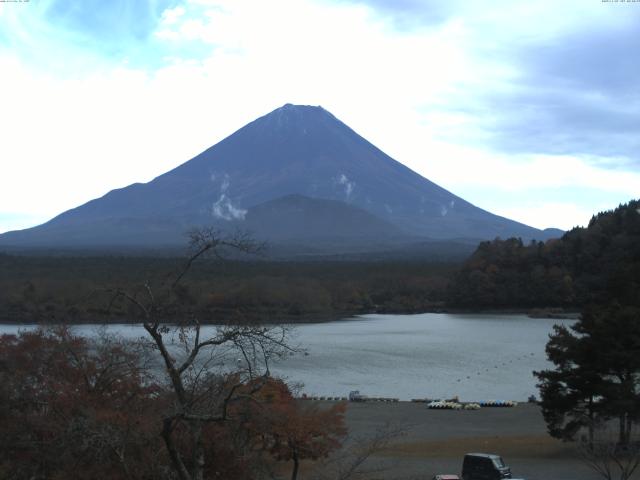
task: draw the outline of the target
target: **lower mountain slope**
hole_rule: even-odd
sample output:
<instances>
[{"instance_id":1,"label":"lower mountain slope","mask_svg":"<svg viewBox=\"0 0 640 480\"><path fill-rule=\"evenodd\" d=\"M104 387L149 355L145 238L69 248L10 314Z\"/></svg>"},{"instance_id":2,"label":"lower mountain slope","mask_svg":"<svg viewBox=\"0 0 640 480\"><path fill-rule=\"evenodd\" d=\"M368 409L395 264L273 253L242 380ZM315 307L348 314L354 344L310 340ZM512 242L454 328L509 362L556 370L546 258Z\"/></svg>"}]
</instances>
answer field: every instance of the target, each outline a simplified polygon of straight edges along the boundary
<instances>
[{"instance_id":1,"label":"lower mountain slope","mask_svg":"<svg viewBox=\"0 0 640 480\"><path fill-rule=\"evenodd\" d=\"M186 242L186 235L190 229L201 226L212 226L226 232L242 231L250 234L257 239L284 244L329 244L365 247L376 244L387 245L412 241L416 239L394 225L358 208L336 200L315 199L299 195L288 195L255 206L247 210L243 219L224 221L219 219L212 221L196 217L187 217L181 220L159 216L148 218L124 217L106 217L87 220L80 224L62 221L22 231L9 232L3 235L2 240L4 244L37 247L79 247L90 245L101 247L163 247L180 246Z\"/></svg>"}]
</instances>

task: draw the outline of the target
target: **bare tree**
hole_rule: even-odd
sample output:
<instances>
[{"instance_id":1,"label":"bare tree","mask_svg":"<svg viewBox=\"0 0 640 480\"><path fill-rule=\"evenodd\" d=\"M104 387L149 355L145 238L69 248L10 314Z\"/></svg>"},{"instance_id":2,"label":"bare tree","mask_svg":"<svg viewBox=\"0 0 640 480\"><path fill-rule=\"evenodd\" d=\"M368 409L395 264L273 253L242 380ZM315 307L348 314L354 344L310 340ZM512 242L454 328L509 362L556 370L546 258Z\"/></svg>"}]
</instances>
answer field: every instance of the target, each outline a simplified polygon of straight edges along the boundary
<instances>
[{"instance_id":1,"label":"bare tree","mask_svg":"<svg viewBox=\"0 0 640 480\"><path fill-rule=\"evenodd\" d=\"M633 439L623 444L618 441L618 437L611 429L606 426L602 426L595 431L595 435L592 441L585 439L579 443L578 450L580 457L584 463L606 480L629 480L640 465L640 438Z\"/></svg>"},{"instance_id":2,"label":"bare tree","mask_svg":"<svg viewBox=\"0 0 640 480\"><path fill-rule=\"evenodd\" d=\"M387 466L380 463L372 463L372 459L396 440L406 434L402 428L396 428L386 424L377 429L371 438L358 438L354 437L346 440L342 449L327 459L316 469L317 473L313 476L314 480L349 480L368 479L375 475L380 475L387 470Z\"/></svg>"},{"instance_id":3,"label":"bare tree","mask_svg":"<svg viewBox=\"0 0 640 480\"><path fill-rule=\"evenodd\" d=\"M203 480L207 466L210 470L212 465L206 465L204 432L206 425L225 422L231 418L230 407L236 402L249 399L261 388L269 375L269 362L294 350L288 343L287 327L237 324L226 324L203 329L199 318L190 308L181 306L182 282L196 261L207 254L221 259L228 251L254 253L260 250L260 245L246 235L225 236L212 229L199 229L190 232L190 252L184 264L178 271L164 279L158 288L148 281L136 292L120 289L114 289L112 302L123 300L134 306L141 318L143 327L150 337L152 347L160 356L163 370L166 375L172 396L172 406L162 420L162 436L173 469L180 480ZM235 357L235 363L231 368L228 361Z\"/></svg>"}]
</instances>

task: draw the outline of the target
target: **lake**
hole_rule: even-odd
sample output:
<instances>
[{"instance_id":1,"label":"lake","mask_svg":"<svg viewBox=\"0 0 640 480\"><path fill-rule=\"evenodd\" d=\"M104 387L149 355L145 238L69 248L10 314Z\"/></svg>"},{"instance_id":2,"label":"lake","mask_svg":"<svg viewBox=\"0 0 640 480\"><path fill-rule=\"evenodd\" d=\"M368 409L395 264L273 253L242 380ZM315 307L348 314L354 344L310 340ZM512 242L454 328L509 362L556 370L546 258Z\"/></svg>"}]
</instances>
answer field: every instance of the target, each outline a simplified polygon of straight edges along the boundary
<instances>
[{"instance_id":1,"label":"lake","mask_svg":"<svg viewBox=\"0 0 640 480\"><path fill-rule=\"evenodd\" d=\"M303 391L309 395L328 396L347 396L350 390L358 390L370 396L393 397L405 400L413 398L442 398L457 395L464 401L506 399L522 401L537 391L532 371L549 368L544 349L553 325L559 323L572 324L566 320L533 319L523 315L433 314L412 315L367 315L350 319L323 323L298 325L294 331L293 341L306 349L308 354L288 358L273 367L272 372L295 382L304 382ZM140 325L112 325L108 330L130 338L137 338L145 333ZM91 335L97 328L88 324L73 327L78 334ZM14 333L25 326L0 325L0 333Z\"/></svg>"}]
</instances>

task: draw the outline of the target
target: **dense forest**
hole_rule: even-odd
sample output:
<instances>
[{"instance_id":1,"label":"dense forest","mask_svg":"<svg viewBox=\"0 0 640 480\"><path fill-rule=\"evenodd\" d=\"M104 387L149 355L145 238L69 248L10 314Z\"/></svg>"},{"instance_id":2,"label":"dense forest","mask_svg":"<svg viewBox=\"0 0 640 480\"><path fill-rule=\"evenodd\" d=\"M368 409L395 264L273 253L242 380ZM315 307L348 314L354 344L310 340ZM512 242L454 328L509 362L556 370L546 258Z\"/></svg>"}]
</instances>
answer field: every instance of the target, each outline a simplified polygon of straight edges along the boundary
<instances>
[{"instance_id":1,"label":"dense forest","mask_svg":"<svg viewBox=\"0 0 640 480\"><path fill-rule=\"evenodd\" d=\"M640 201L636 200L615 209L595 215L586 228L574 228L559 239L526 244L515 238L482 242L464 264L426 260L344 261L289 261L208 259L197 264L181 287L181 302L204 322L223 323L228 321L293 322L314 321L366 313L411 313L450 310L530 310L555 308L578 310L589 304L615 300L626 305L637 305L640 301ZM168 276L182 265L184 258L140 256L36 256L0 254L0 321L14 323L50 322L119 322L133 320L133 313L121 306L110 302L110 293L117 289L136 289L146 284L160 288Z\"/></svg>"},{"instance_id":2,"label":"dense forest","mask_svg":"<svg viewBox=\"0 0 640 480\"><path fill-rule=\"evenodd\" d=\"M235 320L274 322L288 321L295 322L321 320L355 314L375 312L394 312L413 313L442 309L448 280L459 264L403 261L387 262L299 262L247 261L207 259L195 265L181 288L182 300L204 322L224 322ZM110 291L120 288L134 289L148 282L157 287L185 261L181 258L123 257L45 257L0 255L0 321L18 323L41 322L121 322L133 318L122 306L110 304Z\"/></svg>"},{"instance_id":3,"label":"dense forest","mask_svg":"<svg viewBox=\"0 0 640 480\"><path fill-rule=\"evenodd\" d=\"M519 239L496 240L482 243L454 276L449 287L448 305L469 308L538 308L553 307L578 308L595 303L599 304L614 301L627 305L638 305L640 301L640 201L636 200L620 206L616 210L599 213L593 217L586 228L575 228L565 234L561 239L525 244Z\"/></svg>"}]
</instances>

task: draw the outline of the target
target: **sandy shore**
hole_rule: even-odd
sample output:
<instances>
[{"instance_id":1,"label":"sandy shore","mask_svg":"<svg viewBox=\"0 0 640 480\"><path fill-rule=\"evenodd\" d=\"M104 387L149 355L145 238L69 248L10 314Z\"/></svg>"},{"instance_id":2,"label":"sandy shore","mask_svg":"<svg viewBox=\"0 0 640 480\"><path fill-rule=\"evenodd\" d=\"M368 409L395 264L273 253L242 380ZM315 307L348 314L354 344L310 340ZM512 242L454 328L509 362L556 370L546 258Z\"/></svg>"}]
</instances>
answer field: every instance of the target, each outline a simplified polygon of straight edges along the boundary
<instances>
[{"instance_id":1,"label":"sandy shore","mask_svg":"<svg viewBox=\"0 0 640 480\"><path fill-rule=\"evenodd\" d=\"M384 473L369 478L396 480L422 479L430 480L435 473L460 473L463 455L468 452L480 452L500 454L511 468L514 478L525 478L529 480L595 480L601 477L584 465L577 455L575 446L555 440L548 436L539 406L531 404L521 404L512 408L485 408L475 411L429 410L425 404L400 402L396 403L350 403L347 412L347 421L351 437L365 441L387 425L401 429L404 433L373 460L385 467Z\"/></svg>"}]
</instances>

